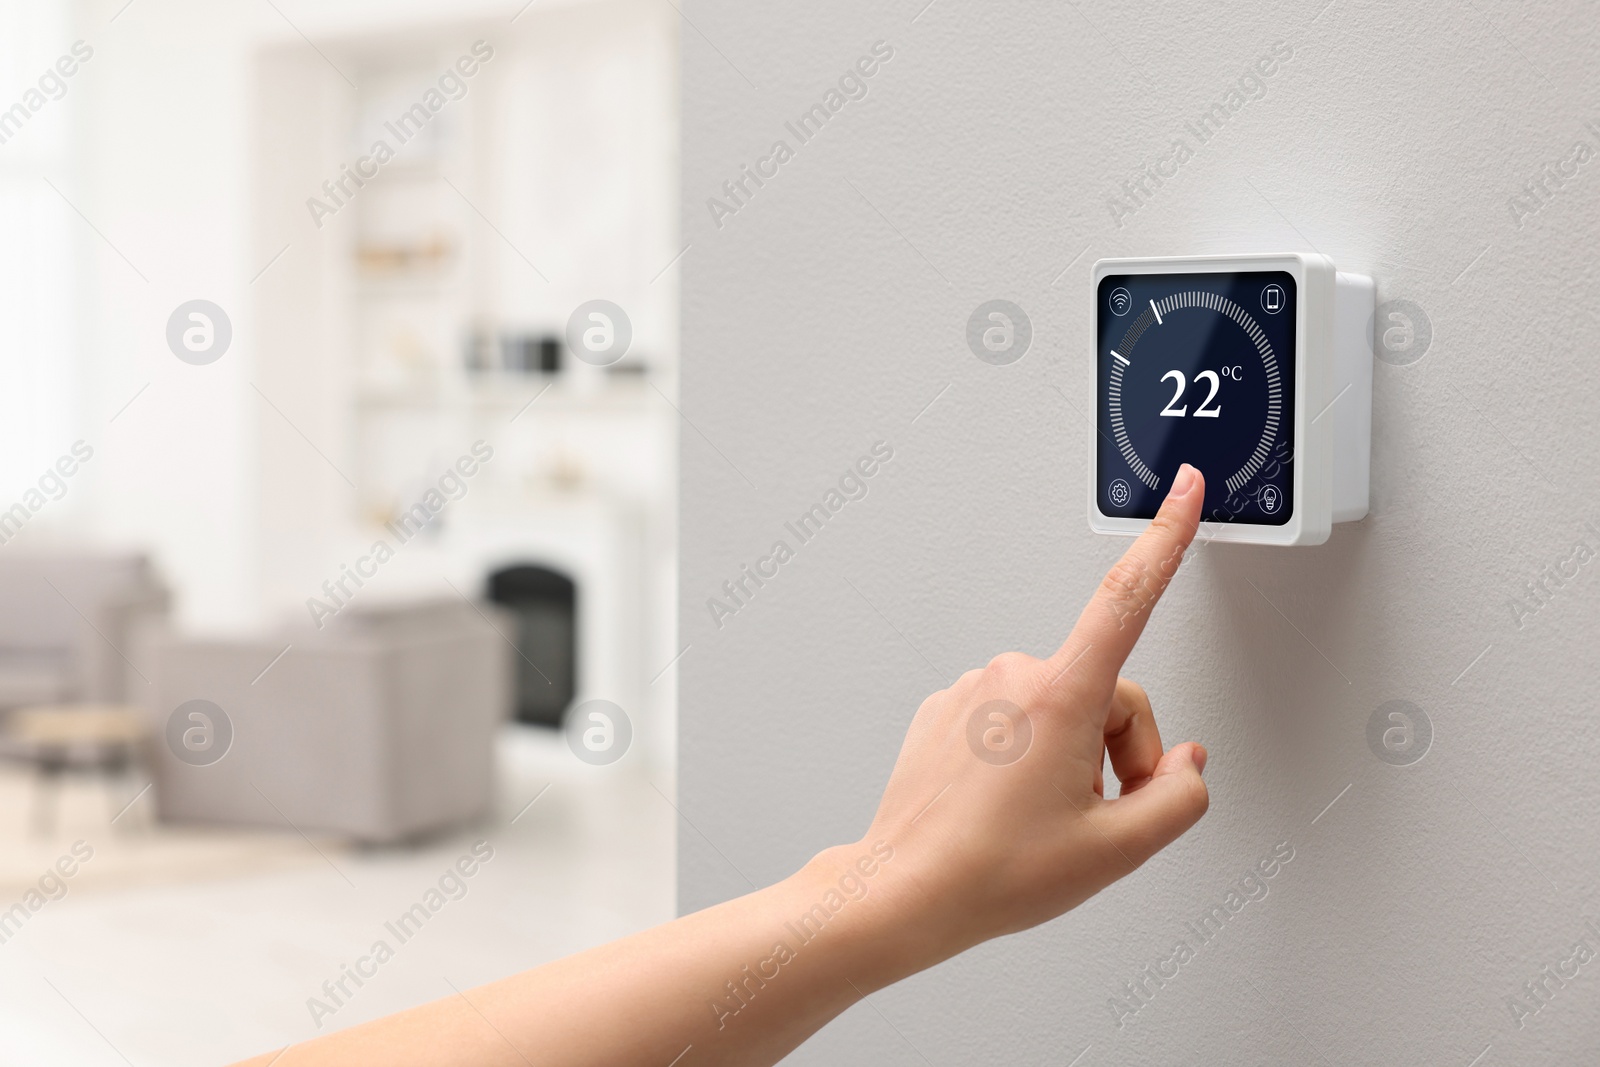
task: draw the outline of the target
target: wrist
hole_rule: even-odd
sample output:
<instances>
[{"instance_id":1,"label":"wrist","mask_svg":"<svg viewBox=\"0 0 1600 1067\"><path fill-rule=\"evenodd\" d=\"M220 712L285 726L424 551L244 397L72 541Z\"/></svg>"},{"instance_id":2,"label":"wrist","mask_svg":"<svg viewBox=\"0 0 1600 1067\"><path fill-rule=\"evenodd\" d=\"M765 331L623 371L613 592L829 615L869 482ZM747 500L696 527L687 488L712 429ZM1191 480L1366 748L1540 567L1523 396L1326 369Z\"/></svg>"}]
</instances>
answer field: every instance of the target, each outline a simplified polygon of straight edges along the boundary
<instances>
[{"instance_id":1,"label":"wrist","mask_svg":"<svg viewBox=\"0 0 1600 1067\"><path fill-rule=\"evenodd\" d=\"M886 838L870 835L854 843L830 848L818 853L790 879L785 897L792 912L784 927L786 938L800 946L827 946L839 980L848 980L864 996L942 961L948 955L938 947L937 927L920 919L931 912L926 895L908 860Z\"/></svg>"}]
</instances>

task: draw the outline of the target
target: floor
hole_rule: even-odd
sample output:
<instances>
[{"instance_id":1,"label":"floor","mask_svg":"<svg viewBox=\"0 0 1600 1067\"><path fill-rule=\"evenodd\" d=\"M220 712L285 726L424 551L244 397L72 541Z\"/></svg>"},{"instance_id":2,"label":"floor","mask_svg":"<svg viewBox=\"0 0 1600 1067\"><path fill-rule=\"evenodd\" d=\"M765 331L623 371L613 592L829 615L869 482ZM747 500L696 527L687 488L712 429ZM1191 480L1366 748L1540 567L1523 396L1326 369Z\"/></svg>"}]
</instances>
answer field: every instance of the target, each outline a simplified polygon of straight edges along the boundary
<instances>
[{"instance_id":1,"label":"floor","mask_svg":"<svg viewBox=\"0 0 1600 1067\"><path fill-rule=\"evenodd\" d=\"M261 845L275 860L257 869L218 850L210 871L195 870L191 855L182 879L141 886L136 878L69 879L66 894L43 905L0 948L0 1064L215 1065L290 1044L506 975L671 918L676 818L669 784L634 771L579 765L556 735L515 728L501 744L501 800L494 820L419 848L400 850L299 849L284 840ZM404 943L386 926L436 889L444 904ZM342 974L383 939L394 954L358 986ZM449 868L475 848L492 854L469 879L452 878ZM0 912L20 899L16 886L0 878ZM95 804L101 823L109 822L109 805Z\"/></svg>"}]
</instances>

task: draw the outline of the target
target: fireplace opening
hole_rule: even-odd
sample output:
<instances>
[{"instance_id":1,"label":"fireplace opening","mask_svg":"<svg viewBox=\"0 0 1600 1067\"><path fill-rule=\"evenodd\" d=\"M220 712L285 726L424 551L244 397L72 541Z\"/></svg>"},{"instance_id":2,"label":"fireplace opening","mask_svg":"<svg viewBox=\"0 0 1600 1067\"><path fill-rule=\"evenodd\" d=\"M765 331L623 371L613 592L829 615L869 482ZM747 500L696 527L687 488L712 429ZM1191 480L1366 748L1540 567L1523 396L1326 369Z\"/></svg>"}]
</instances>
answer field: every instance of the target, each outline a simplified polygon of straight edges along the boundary
<instances>
[{"instance_id":1,"label":"fireplace opening","mask_svg":"<svg viewBox=\"0 0 1600 1067\"><path fill-rule=\"evenodd\" d=\"M515 717L519 722L559 728L576 691L577 636L576 627L576 586L572 579L556 570L530 563L519 563L492 571L488 577L488 598L511 614L515 621L514 641L519 654L515 657Z\"/></svg>"}]
</instances>

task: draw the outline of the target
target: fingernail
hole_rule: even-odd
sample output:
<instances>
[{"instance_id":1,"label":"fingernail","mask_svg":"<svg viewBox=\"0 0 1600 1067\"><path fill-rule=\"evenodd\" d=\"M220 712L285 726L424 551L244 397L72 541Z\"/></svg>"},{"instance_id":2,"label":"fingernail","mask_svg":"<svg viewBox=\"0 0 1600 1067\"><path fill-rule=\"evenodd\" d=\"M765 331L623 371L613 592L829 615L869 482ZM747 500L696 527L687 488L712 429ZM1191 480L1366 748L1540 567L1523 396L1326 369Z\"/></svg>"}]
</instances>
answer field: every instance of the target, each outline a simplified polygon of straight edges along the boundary
<instances>
[{"instance_id":1,"label":"fingernail","mask_svg":"<svg viewBox=\"0 0 1600 1067\"><path fill-rule=\"evenodd\" d=\"M1202 745L1196 744L1193 751L1193 760L1198 772L1203 773L1209 757L1207 751Z\"/></svg>"},{"instance_id":2,"label":"fingernail","mask_svg":"<svg viewBox=\"0 0 1600 1067\"><path fill-rule=\"evenodd\" d=\"M1168 495L1168 499L1176 499L1184 497L1195 485L1198 472L1196 468L1184 462L1180 467L1179 471L1176 476L1171 490Z\"/></svg>"}]
</instances>

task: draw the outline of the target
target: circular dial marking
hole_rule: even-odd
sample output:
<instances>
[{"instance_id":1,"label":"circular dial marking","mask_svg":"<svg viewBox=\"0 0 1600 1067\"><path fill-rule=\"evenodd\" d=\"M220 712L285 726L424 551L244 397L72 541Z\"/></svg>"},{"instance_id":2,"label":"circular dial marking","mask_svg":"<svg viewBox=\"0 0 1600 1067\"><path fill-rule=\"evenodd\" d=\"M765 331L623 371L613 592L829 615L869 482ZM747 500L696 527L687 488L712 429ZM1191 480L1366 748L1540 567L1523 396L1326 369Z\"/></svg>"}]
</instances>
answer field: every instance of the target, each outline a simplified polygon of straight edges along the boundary
<instances>
[{"instance_id":1,"label":"circular dial marking","mask_svg":"<svg viewBox=\"0 0 1600 1067\"><path fill-rule=\"evenodd\" d=\"M1230 494L1249 482L1267 461L1277 438L1282 418L1282 385L1276 353L1254 317L1229 298L1205 291L1184 291L1150 303L1148 309L1136 319L1110 353L1113 359L1108 387L1109 410L1113 439L1130 469L1150 490L1158 490L1161 481L1132 443L1122 413L1122 391L1124 376L1137 360L1139 342L1150 328L1188 328L1182 316L1170 326L1166 317L1190 309L1221 316L1242 331L1259 355L1265 379L1266 391L1265 413L1259 440L1240 465L1224 482ZM1214 414L1209 410L1198 414Z\"/></svg>"}]
</instances>

